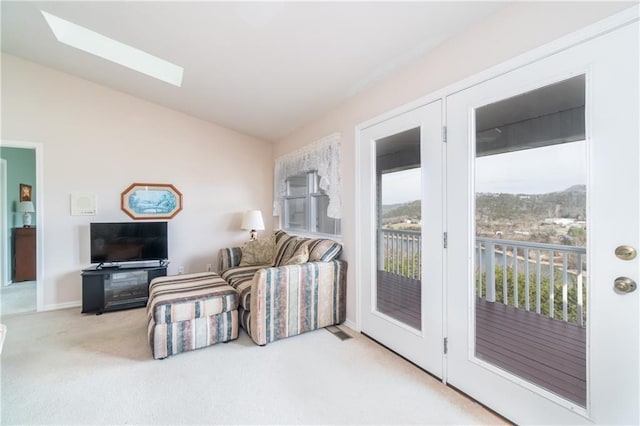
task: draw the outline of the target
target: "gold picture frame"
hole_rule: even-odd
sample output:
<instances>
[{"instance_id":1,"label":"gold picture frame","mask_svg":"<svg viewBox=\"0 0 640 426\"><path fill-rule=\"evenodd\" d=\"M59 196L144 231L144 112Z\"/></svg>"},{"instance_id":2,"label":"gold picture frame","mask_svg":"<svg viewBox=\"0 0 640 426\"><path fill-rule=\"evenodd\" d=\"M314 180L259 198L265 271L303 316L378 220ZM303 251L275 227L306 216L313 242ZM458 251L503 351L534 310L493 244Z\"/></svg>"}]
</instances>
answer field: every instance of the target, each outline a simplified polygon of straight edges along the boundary
<instances>
[{"instance_id":1,"label":"gold picture frame","mask_svg":"<svg viewBox=\"0 0 640 426\"><path fill-rule=\"evenodd\" d=\"M23 183L19 184L19 198L20 202L27 201L32 201L32 185L22 184Z\"/></svg>"},{"instance_id":2,"label":"gold picture frame","mask_svg":"<svg viewBox=\"0 0 640 426\"><path fill-rule=\"evenodd\" d=\"M121 193L121 209L134 220L155 219L171 219L177 215L182 209L182 194L177 188L170 184L142 183L134 183Z\"/></svg>"}]
</instances>

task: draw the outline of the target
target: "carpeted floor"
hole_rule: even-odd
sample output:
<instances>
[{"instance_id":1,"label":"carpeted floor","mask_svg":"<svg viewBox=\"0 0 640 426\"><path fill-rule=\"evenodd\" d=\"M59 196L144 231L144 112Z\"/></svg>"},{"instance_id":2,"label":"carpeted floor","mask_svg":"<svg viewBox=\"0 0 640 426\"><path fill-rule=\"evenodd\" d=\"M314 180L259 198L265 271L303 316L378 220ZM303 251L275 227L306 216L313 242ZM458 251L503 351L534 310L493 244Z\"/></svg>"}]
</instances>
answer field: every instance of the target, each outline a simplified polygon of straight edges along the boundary
<instances>
[{"instance_id":1,"label":"carpeted floor","mask_svg":"<svg viewBox=\"0 0 640 426\"><path fill-rule=\"evenodd\" d=\"M78 308L57 311L3 316L0 320L8 329L1 360L1 424L330 424L492 424L505 423L501 419L375 343L347 328L341 328L355 338L342 340L326 330L320 330L258 347L242 330L239 340L177 355L161 361L153 359L146 340L146 321L144 308L98 315L81 315Z\"/></svg>"},{"instance_id":2,"label":"carpeted floor","mask_svg":"<svg viewBox=\"0 0 640 426\"><path fill-rule=\"evenodd\" d=\"M36 281L24 282L14 283L8 286L2 286L0 289L0 315L7 315L19 313L34 312L36 311Z\"/></svg>"}]
</instances>

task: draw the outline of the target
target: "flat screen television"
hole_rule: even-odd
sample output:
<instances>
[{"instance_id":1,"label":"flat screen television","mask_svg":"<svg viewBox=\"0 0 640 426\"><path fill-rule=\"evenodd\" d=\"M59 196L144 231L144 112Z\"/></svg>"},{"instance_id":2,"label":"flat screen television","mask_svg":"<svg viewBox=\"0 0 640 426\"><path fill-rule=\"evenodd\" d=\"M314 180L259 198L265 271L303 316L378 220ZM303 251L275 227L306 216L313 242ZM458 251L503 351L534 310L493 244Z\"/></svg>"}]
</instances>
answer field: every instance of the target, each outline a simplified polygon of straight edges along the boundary
<instances>
[{"instance_id":1,"label":"flat screen television","mask_svg":"<svg viewBox=\"0 0 640 426\"><path fill-rule=\"evenodd\" d=\"M91 263L113 263L139 261L166 260L168 256L167 222L126 222L122 223L90 223Z\"/></svg>"}]
</instances>

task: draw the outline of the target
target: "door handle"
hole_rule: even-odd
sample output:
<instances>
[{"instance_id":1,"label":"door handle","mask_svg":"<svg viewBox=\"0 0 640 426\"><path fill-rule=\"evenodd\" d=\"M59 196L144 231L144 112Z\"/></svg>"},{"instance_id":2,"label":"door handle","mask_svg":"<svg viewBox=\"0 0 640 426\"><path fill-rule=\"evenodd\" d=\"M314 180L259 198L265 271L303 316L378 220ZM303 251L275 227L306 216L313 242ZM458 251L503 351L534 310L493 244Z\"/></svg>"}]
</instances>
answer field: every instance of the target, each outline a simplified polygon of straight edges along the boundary
<instances>
[{"instance_id":1,"label":"door handle","mask_svg":"<svg viewBox=\"0 0 640 426\"><path fill-rule=\"evenodd\" d=\"M637 286L636 282L630 278L626 277L617 277L614 282L614 291L619 294L625 294L630 293L636 290Z\"/></svg>"},{"instance_id":2,"label":"door handle","mask_svg":"<svg viewBox=\"0 0 640 426\"><path fill-rule=\"evenodd\" d=\"M637 253L636 249L634 247L627 245L620 245L622 246L618 246L615 250L615 254L619 259L624 260L632 260L636 257Z\"/></svg>"}]
</instances>

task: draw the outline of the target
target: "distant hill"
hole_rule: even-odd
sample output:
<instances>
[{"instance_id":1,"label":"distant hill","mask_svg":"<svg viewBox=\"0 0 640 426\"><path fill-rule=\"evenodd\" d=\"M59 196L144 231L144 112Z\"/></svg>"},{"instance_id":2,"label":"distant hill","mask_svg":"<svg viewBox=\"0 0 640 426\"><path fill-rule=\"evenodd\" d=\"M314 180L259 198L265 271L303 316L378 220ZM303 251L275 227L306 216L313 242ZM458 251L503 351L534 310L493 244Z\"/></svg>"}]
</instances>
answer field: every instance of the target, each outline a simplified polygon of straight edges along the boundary
<instances>
[{"instance_id":1,"label":"distant hill","mask_svg":"<svg viewBox=\"0 0 640 426\"><path fill-rule=\"evenodd\" d=\"M586 193L586 185L574 185L568 188L561 192L581 192Z\"/></svg>"},{"instance_id":2,"label":"distant hill","mask_svg":"<svg viewBox=\"0 0 640 426\"><path fill-rule=\"evenodd\" d=\"M383 216L388 212L393 210L406 204L404 203L400 203L396 204L382 205L382 210Z\"/></svg>"},{"instance_id":3,"label":"distant hill","mask_svg":"<svg viewBox=\"0 0 640 426\"><path fill-rule=\"evenodd\" d=\"M494 220L512 221L525 219L534 220L542 220L546 218L569 218L579 220L586 220L586 185L574 185L562 191L540 194L508 194L482 193L476 195L476 210L478 217L490 218Z\"/></svg>"},{"instance_id":4,"label":"distant hill","mask_svg":"<svg viewBox=\"0 0 640 426\"><path fill-rule=\"evenodd\" d=\"M421 219L421 204L420 200L416 200L407 203L390 205L383 205L382 208L383 215L383 219L401 218L410 219Z\"/></svg>"},{"instance_id":5,"label":"distant hill","mask_svg":"<svg viewBox=\"0 0 640 426\"><path fill-rule=\"evenodd\" d=\"M495 221L520 221L524 220L539 221L548 218L569 218L579 220L586 220L586 185L574 185L564 190L543 194L517 194L495 193L481 193L476 195L476 211L478 216ZM390 222L395 219L399 220L408 219L421 219L421 207L419 199L407 203L387 205L382 205L382 211L384 222Z\"/></svg>"}]
</instances>

